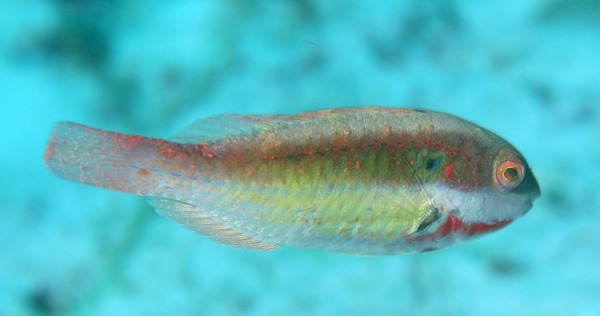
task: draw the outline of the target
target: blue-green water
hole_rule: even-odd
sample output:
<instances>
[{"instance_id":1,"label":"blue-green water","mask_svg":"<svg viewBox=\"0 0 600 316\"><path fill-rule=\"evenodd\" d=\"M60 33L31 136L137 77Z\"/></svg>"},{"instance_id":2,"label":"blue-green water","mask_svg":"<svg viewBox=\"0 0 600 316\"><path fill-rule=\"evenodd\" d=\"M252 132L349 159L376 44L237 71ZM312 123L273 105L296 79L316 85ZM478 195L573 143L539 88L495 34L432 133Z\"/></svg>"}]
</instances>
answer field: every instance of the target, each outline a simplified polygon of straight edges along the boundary
<instances>
[{"instance_id":1,"label":"blue-green water","mask_svg":"<svg viewBox=\"0 0 600 316\"><path fill-rule=\"evenodd\" d=\"M0 315L496 315L597 315L600 311L600 142L600 0L473 1L98 1L61 1L5 0L0 3L0 206ZM101 128L166 138L197 118L223 113L292 113L323 108L367 105L418 107L452 113L493 130L519 148L532 166L544 193L526 216L496 233L437 252L386 257L358 257L311 250L286 248L269 252L253 252L219 245L156 215L143 198L71 183L54 177L42 164L43 150L53 124L66 119Z\"/></svg>"}]
</instances>

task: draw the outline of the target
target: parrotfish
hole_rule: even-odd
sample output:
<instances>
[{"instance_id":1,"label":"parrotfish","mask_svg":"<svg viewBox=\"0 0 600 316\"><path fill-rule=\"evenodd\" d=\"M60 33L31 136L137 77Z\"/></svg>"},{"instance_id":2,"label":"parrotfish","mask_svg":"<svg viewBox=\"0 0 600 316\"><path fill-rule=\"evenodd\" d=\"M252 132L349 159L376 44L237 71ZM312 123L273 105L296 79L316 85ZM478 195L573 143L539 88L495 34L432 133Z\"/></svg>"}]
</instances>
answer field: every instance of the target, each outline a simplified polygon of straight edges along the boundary
<instances>
[{"instance_id":1,"label":"parrotfish","mask_svg":"<svg viewBox=\"0 0 600 316\"><path fill-rule=\"evenodd\" d=\"M89 185L148 197L158 213L220 243L256 250L268 250L283 246L315 248L350 254L379 255L436 250L503 227L527 212L540 194L538 183L525 159L512 145L490 131L455 116L431 111L380 107L364 107L323 110L292 115L247 115L227 114L198 120L180 133L167 140L124 134L97 129L70 122L61 122L56 125L45 152L45 161L49 169L59 177Z\"/></svg>"}]
</instances>

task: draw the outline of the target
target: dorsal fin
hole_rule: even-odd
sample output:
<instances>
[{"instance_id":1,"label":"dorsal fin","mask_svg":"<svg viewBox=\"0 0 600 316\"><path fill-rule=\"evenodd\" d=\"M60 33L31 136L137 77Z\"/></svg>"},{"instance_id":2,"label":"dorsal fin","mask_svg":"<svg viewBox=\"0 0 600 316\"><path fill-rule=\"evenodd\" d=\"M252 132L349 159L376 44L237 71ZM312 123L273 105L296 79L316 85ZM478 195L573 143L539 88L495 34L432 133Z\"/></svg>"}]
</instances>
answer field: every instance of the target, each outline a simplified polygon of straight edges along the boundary
<instances>
[{"instance_id":1,"label":"dorsal fin","mask_svg":"<svg viewBox=\"0 0 600 316\"><path fill-rule=\"evenodd\" d=\"M211 142L234 137L242 134L251 133L269 127L267 116L257 116L233 114L226 114L197 120L171 138L170 141L181 143L193 144Z\"/></svg>"},{"instance_id":2,"label":"dorsal fin","mask_svg":"<svg viewBox=\"0 0 600 316\"><path fill-rule=\"evenodd\" d=\"M239 231L229 225L216 217L205 213L201 209L190 204L174 200L162 198L154 198L149 201L156 209L158 213L175 221L209 238L221 243L237 247L255 250L271 250L277 248L277 245L271 244Z\"/></svg>"}]
</instances>

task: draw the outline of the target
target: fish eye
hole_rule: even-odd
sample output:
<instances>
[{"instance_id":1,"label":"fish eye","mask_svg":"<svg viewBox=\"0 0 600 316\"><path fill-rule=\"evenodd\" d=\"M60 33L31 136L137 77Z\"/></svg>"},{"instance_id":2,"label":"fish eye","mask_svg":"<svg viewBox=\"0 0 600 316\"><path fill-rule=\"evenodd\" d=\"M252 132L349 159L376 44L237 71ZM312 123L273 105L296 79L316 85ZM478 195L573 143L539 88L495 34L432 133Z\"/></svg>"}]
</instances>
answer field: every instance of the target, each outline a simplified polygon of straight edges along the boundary
<instances>
[{"instance_id":1,"label":"fish eye","mask_svg":"<svg viewBox=\"0 0 600 316\"><path fill-rule=\"evenodd\" d=\"M505 191L512 190L520 184L524 178L525 172L525 168L523 164L519 161L511 160L507 160L498 164L495 174L495 180L496 184L501 190Z\"/></svg>"}]
</instances>

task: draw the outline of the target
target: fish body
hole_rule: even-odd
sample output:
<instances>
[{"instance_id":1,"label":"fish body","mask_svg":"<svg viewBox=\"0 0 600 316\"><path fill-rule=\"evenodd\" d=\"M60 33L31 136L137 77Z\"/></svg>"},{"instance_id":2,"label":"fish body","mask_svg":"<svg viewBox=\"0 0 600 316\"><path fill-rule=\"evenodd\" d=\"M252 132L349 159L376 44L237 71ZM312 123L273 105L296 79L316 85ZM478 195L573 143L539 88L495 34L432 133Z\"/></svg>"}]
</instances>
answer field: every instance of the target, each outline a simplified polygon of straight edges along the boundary
<instances>
[{"instance_id":1,"label":"fish body","mask_svg":"<svg viewBox=\"0 0 600 316\"><path fill-rule=\"evenodd\" d=\"M505 226L528 211L541 189L522 155L511 145L491 132L454 116L430 111L376 107L325 110L291 115L224 115L200 120L169 140L121 134L65 122L57 124L46 149L45 160L50 170L59 176L77 182L148 197L159 213L208 237L223 243L251 249L264 250L285 246L318 248L345 253L379 255L434 250Z\"/></svg>"}]
</instances>

